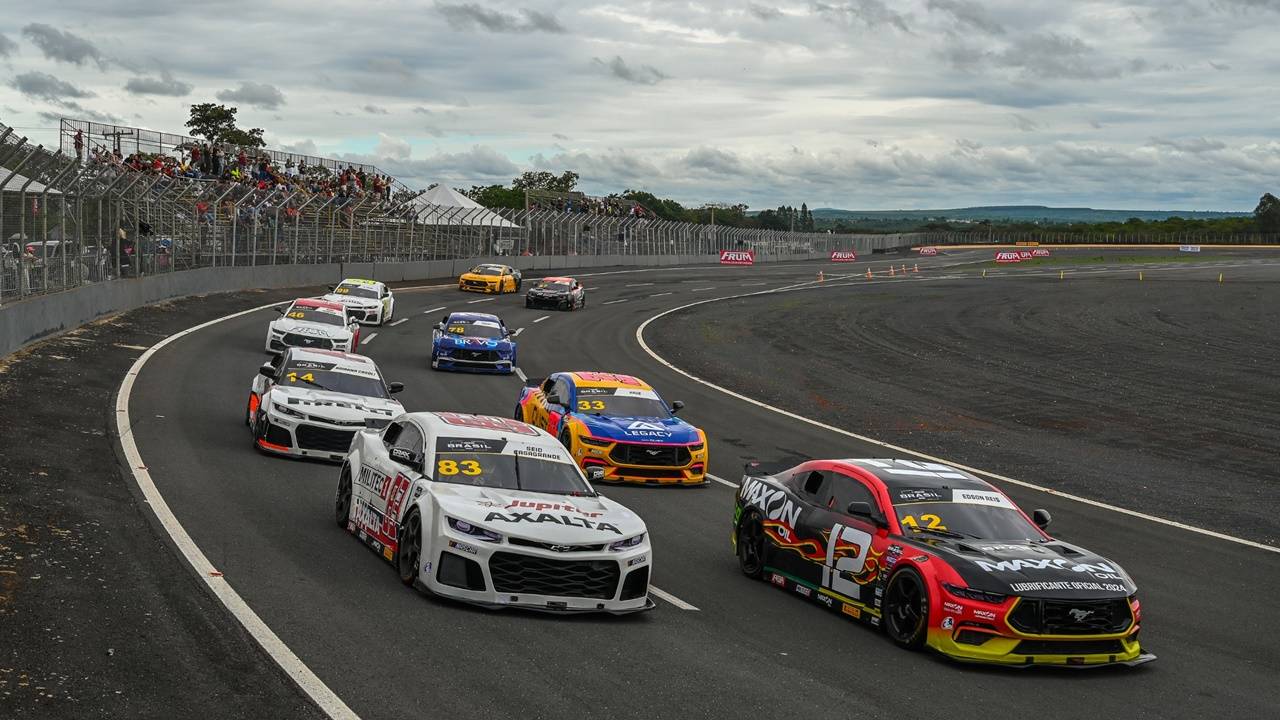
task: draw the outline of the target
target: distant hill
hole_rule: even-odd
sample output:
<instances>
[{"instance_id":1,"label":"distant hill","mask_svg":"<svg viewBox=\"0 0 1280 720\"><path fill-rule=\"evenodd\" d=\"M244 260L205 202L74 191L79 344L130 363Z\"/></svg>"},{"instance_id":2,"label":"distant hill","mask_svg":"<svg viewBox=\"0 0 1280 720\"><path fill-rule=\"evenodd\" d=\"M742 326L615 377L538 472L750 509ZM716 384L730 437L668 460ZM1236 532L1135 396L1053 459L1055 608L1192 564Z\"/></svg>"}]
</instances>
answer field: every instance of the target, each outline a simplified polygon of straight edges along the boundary
<instances>
[{"instance_id":1,"label":"distant hill","mask_svg":"<svg viewBox=\"0 0 1280 720\"><path fill-rule=\"evenodd\" d=\"M991 206L929 210L862 211L830 208L814 208L811 213L816 220L845 221L868 220L926 220L1016 222L1079 223L1122 222L1132 217L1146 221L1164 220L1174 216L1189 219L1215 219L1252 216L1252 212L1238 212L1157 210L1114 210L1083 208L1063 208L1043 206L1022 205L1018 206Z\"/></svg>"}]
</instances>

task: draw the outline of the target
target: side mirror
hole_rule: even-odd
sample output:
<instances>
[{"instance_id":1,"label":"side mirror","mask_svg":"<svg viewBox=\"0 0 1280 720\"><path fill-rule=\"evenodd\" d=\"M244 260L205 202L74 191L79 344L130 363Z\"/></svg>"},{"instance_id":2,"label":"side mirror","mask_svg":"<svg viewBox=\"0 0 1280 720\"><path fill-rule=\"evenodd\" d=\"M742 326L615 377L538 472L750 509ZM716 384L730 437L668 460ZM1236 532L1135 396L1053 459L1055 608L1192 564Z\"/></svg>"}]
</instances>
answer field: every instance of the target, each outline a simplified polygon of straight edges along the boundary
<instances>
[{"instance_id":1,"label":"side mirror","mask_svg":"<svg viewBox=\"0 0 1280 720\"><path fill-rule=\"evenodd\" d=\"M1032 520L1039 528L1044 529L1051 523L1051 515L1046 509L1035 509L1032 513Z\"/></svg>"},{"instance_id":2,"label":"side mirror","mask_svg":"<svg viewBox=\"0 0 1280 720\"><path fill-rule=\"evenodd\" d=\"M846 510L847 514L854 517L864 518L872 522L877 526L882 527L888 525L885 521L872 507L870 503L859 501L855 501L850 503Z\"/></svg>"},{"instance_id":3,"label":"side mirror","mask_svg":"<svg viewBox=\"0 0 1280 720\"><path fill-rule=\"evenodd\" d=\"M444 327L444 323L437 323L434 325L434 329L438 331L442 331L443 332Z\"/></svg>"},{"instance_id":4,"label":"side mirror","mask_svg":"<svg viewBox=\"0 0 1280 720\"><path fill-rule=\"evenodd\" d=\"M270 363L265 363L258 369L258 374L271 379L275 379L276 375L276 368Z\"/></svg>"},{"instance_id":5,"label":"side mirror","mask_svg":"<svg viewBox=\"0 0 1280 720\"><path fill-rule=\"evenodd\" d=\"M557 394L553 392L546 395L546 402L550 405L563 405L562 398Z\"/></svg>"},{"instance_id":6,"label":"side mirror","mask_svg":"<svg viewBox=\"0 0 1280 720\"><path fill-rule=\"evenodd\" d=\"M389 393L394 394L401 392L404 388L404 384L400 382L392 382L388 384L388 389Z\"/></svg>"},{"instance_id":7,"label":"side mirror","mask_svg":"<svg viewBox=\"0 0 1280 720\"><path fill-rule=\"evenodd\" d=\"M604 481L605 473L604 469L598 466L591 466L586 469L586 474L587 478L591 483Z\"/></svg>"},{"instance_id":8,"label":"side mirror","mask_svg":"<svg viewBox=\"0 0 1280 720\"><path fill-rule=\"evenodd\" d=\"M389 452L389 457L393 461L419 471L422 471L422 461L416 452L405 448L396 447L392 447Z\"/></svg>"},{"instance_id":9,"label":"side mirror","mask_svg":"<svg viewBox=\"0 0 1280 720\"><path fill-rule=\"evenodd\" d=\"M670 407L673 414L678 413L685 405L683 401L677 400L672 402Z\"/></svg>"},{"instance_id":10,"label":"side mirror","mask_svg":"<svg viewBox=\"0 0 1280 720\"><path fill-rule=\"evenodd\" d=\"M281 306L277 306L273 308L274 311L283 316L287 311L287 307Z\"/></svg>"}]
</instances>

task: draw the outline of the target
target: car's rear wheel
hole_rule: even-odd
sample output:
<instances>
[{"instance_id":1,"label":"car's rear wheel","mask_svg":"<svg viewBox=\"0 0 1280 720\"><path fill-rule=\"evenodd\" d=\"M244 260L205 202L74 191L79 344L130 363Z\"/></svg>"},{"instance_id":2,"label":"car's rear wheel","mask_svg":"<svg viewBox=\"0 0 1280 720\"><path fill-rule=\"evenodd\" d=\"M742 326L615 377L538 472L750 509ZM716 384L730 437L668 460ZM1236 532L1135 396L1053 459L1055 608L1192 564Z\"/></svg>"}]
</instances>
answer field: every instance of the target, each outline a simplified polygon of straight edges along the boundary
<instances>
[{"instance_id":1,"label":"car's rear wheel","mask_svg":"<svg viewBox=\"0 0 1280 720\"><path fill-rule=\"evenodd\" d=\"M762 519L758 513L752 512L742 519L737 529L737 551L740 568L744 575L753 578L759 578L763 575L764 563L764 548L765 538Z\"/></svg>"},{"instance_id":2,"label":"car's rear wheel","mask_svg":"<svg viewBox=\"0 0 1280 720\"><path fill-rule=\"evenodd\" d=\"M923 646L927 635L929 608L928 593L923 580L917 571L906 567L894 574L890 579L885 592L883 607L883 625L887 634L894 643L906 648L915 649Z\"/></svg>"},{"instance_id":3,"label":"car's rear wheel","mask_svg":"<svg viewBox=\"0 0 1280 720\"><path fill-rule=\"evenodd\" d=\"M410 511L401 527L397 555L397 567L399 576L402 583L411 587L417 579L422 555L422 526L420 513L415 509Z\"/></svg>"},{"instance_id":4,"label":"car's rear wheel","mask_svg":"<svg viewBox=\"0 0 1280 720\"><path fill-rule=\"evenodd\" d=\"M349 521L352 498L352 483L349 465L344 465L341 472L335 499L335 521L338 526L345 529Z\"/></svg>"}]
</instances>

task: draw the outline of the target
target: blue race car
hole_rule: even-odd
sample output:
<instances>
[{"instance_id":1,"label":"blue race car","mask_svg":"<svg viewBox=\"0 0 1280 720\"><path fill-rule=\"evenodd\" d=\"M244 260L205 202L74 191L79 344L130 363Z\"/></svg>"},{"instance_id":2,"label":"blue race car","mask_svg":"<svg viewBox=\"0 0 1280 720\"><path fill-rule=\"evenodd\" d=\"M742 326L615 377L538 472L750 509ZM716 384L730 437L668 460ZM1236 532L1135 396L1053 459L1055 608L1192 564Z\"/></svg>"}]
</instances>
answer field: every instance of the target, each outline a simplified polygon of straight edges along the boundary
<instances>
[{"instance_id":1,"label":"blue race car","mask_svg":"<svg viewBox=\"0 0 1280 720\"><path fill-rule=\"evenodd\" d=\"M434 326L431 362L432 369L513 374L516 366L516 345L511 333L496 315L481 313L456 312L446 316Z\"/></svg>"}]
</instances>

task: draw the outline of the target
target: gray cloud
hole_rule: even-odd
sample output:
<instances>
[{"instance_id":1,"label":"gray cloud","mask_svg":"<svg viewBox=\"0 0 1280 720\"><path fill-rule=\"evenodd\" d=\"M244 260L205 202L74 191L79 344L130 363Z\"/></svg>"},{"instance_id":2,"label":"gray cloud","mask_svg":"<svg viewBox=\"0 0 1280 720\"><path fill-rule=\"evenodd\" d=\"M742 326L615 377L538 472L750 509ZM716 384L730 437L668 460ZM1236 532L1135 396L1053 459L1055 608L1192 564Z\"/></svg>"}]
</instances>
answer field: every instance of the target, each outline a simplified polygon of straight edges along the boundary
<instances>
[{"instance_id":1,"label":"gray cloud","mask_svg":"<svg viewBox=\"0 0 1280 720\"><path fill-rule=\"evenodd\" d=\"M1183 153L1196 154L1225 150L1227 147L1226 143L1201 137L1178 140L1173 139L1155 138L1151 139L1150 144L1156 147L1168 149Z\"/></svg>"},{"instance_id":2,"label":"gray cloud","mask_svg":"<svg viewBox=\"0 0 1280 720\"><path fill-rule=\"evenodd\" d=\"M363 111L369 114L380 115L388 115L389 111L385 108L380 106L369 104L367 104L362 107Z\"/></svg>"},{"instance_id":3,"label":"gray cloud","mask_svg":"<svg viewBox=\"0 0 1280 720\"><path fill-rule=\"evenodd\" d=\"M71 112L67 113L60 113L45 111L38 112L38 116L44 121L56 124L63 118L69 115L79 119L83 119L110 124L123 124L126 119L113 113L103 112L82 106L74 102L68 101L59 104Z\"/></svg>"},{"instance_id":4,"label":"gray cloud","mask_svg":"<svg viewBox=\"0 0 1280 720\"><path fill-rule=\"evenodd\" d=\"M42 52L46 58L61 62L84 65L91 60L104 70L110 62L91 41L67 31L61 31L49 25L41 23L32 23L22 28L22 34L34 43Z\"/></svg>"},{"instance_id":5,"label":"gray cloud","mask_svg":"<svg viewBox=\"0 0 1280 720\"><path fill-rule=\"evenodd\" d=\"M688 152L681 161L684 166L692 170L727 176L735 176L744 174L745 170L743 163L737 155L731 152L711 147L699 147Z\"/></svg>"},{"instance_id":6,"label":"gray cloud","mask_svg":"<svg viewBox=\"0 0 1280 720\"><path fill-rule=\"evenodd\" d=\"M520 9L516 15L486 8L474 3L450 4L436 2L435 8L453 28L466 30L477 29L500 33L516 33L534 31L559 34L567 31L553 15L526 8Z\"/></svg>"},{"instance_id":7,"label":"gray cloud","mask_svg":"<svg viewBox=\"0 0 1280 720\"><path fill-rule=\"evenodd\" d=\"M274 110L278 109L284 104L285 100L283 93L273 85L244 80L236 89L219 91L216 95L217 99L227 102L244 104L261 109Z\"/></svg>"},{"instance_id":8,"label":"gray cloud","mask_svg":"<svg viewBox=\"0 0 1280 720\"><path fill-rule=\"evenodd\" d=\"M130 78L125 84L124 89L132 94L143 95L154 95L176 97L182 97L190 94L193 89L192 84L177 79L167 70L162 72L160 78L146 77L140 77Z\"/></svg>"},{"instance_id":9,"label":"gray cloud","mask_svg":"<svg viewBox=\"0 0 1280 720\"><path fill-rule=\"evenodd\" d=\"M303 155L314 156L318 155L318 149L316 143L308 138L294 143L286 143L281 145L281 149L287 152Z\"/></svg>"},{"instance_id":10,"label":"gray cloud","mask_svg":"<svg viewBox=\"0 0 1280 720\"><path fill-rule=\"evenodd\" d=\"M833 19L847 23L856 22L870 28L874 28L888 25L896 28L903 32L910 32L906 16L892 10L880 0L854 0L842 4L834 5L815 1L811 6L814 11Z\"/></svg>"},{"instance_id":11,"label":"gray cloud","mask_svg":"<svg viewBox=\"0 0 1280 720\"><path fill-rule=\"evenodd\" d=\"M0 57L7 58L17 51L18 45L16 42L10 39L5 34L0 34Z\"/></svg>"},{"instance_id":12,"label":"gray cloud","mask_svg":"<svg viewBox=\"0 0 1280 720\"><path fill-rule=\"evenodd\" d=\"M94 93L76 86L44 72L32 71L15 76L9 84L26 96L62 104L74 99L93 97Z\"/></svg>"},{"instance_id":13,"label":"gray cloud","mask_svg":"<svg viewBox=\"0 0 1280 720\"><path fill-rule=\"evenodd\" d=\"M777 8L769 6L765 6L754 3L748 3L748 12L757 19L764 21L770 21L782 17L782 12Z\"/></svg>"},{"instance_id":14,"label":"gray cloud","mask_svg":"<svg viewBox=\"0 0 1280 720\"><path fill-rule=\"evenodd\" d=\"M1027 117L1013 112L1009 117L1014 128L1021 132L1033 132L1039 129L1039 124Z\"/></svg>"},{"instance_id":15,"label":"gray cloud","mask_svg":"<svg viewBox=\"0 0 1280 720\"><path fill-rule=\"evenodd\" d=\"M1004 27L990 16L985 8L980 4L966 0L928 0L926 6L928 10L940 12L947 14L958 24L979 30L991 34L1004 34Z\"/></svg>"},{"instance_id":16,"label":"gray cloud","mask_svg":"<svg viewBox=\"0 0 1280 720\"><path fill-rule=\"evenodd\" d=\"M654 85L671 77L651 65L629 66L620 56L616 56L611 60L606 61L597 57L592 59L593 65L606 71L615 77L628 82L645 85Z\"/></svg>"},{"instance_id":17,"label":"gray cloud","mask_svg":"<svg viewBox=\"0 0 1280 720\"><path fill-rule=\"evenodd\" d=\"M1112 78L1122 74L1118 67L1097 61L1092 47L1077 37L1057 34L1032 34L1018 37L1007 50L994 56L998 64L1008 67L1018 68L1035 77L1050 79L1093 79Z\"/></svg>"}]
</instances>

